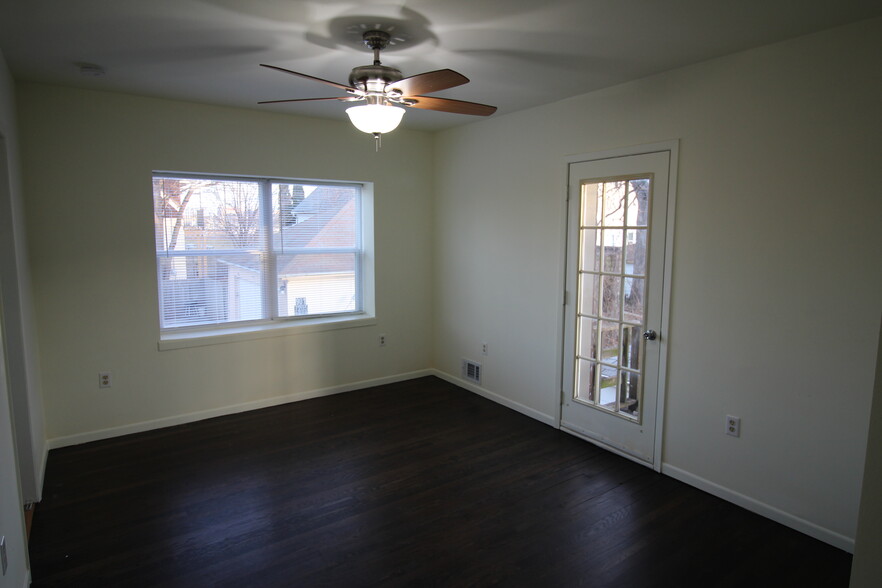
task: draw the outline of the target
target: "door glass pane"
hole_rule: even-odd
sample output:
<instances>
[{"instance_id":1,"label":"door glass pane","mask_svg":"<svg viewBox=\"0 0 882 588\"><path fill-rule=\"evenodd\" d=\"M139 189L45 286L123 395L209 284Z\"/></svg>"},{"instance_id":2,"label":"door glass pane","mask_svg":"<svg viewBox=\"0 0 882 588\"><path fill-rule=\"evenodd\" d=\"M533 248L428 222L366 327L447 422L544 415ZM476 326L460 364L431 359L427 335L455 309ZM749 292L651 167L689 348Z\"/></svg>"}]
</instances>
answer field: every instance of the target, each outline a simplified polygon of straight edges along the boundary
<instances>
[{"instance_id":1,"label":"door glass pane","mask_svg":"<svg viewBox=\"0 0 882 588\"><path fill-rule=\"evenodd\" d=\"M649 178L629 180L628 201L628 226L633 227L644 227L648 226L649 194L650 182Z\"/></svg>"},{"instance_id":2,"label":"door glass pane","mask_svg":"<svg viewBox=\"0 0 882 588\"><path fill-rule=\"evenodd\" d=\"M581 225L585 227L601 226L602 194L603 184L593 183L583 184L582 193L582 212Z\"/></svg>"},{"instance_id":3,"label":"door glass pane","mask_svg":"<svg viewBox=\"0 0 882 588\"><path fill-rule=\"evenodd\" d=\"M640 370L640 335L641 328L638 326L622 325L621 348L621 366L635 370Z\"/></svg>"},{"instance_id":4,"label":"door glass pane","mask_svg":"<svg viewBox=\"0 0 882 588\"><path fill-rule=\"evenodd\" d=\"M623 318L625 322L643 324L644 302L645 278L624 278L624 314Z\"/></svg>"},{"instance_id":5,"label":"door glass pane","mask_svg":"<svg viewBox=\"0 0 882 588\"><path fill-rule=\"evenodd\" d=\"M625 186L625 182L604 182L603 196L604 204L603 203L604 212L603 225L607 227L622 227L625 223L625 207L626 201Z\"/></svg>"},{"instance_id":6,"label":"door glass pane","mask_svg":"<svg viewBox=\"0 0 882 588\"><path fill-rule=\"evenodd\" d=\"M619 347L619 323L615 321L601 321L601 354L600 361L614 365L618 365Z\"/></svg>"},{"instance_id":7,"label":"door glass pane","mask_svg":"<svg viewBox=\"0 0 882 588\"><path fill-rule=\"evenodd\" d=\"M617 274L622 272L622 252L624 229L605 229L602 231L603 235L604 252L603 257L603 271L609 273L615 273Z\"/></svg>"},{"instance_id":8,"label":"door glass pane","mask_svg":"<svg viewBox=\"0 0 882 588\"><path fill-rule=\"evenodd\" d=\"M619 411L635 417L639 415L639 382L640 378L638 374L624 371L620 373L619 386Z\"/></svg>"},{"instance_id":9,"label":"door glass pane","mask_svg":"<svg viewBox=\"0 0 882 588\"><path fill-rule=\"evenodd\" d=\"M617 276L604 275L602 278L603 288L603 293L601 313L604 318L620 319L620 307L621 285L622 279Z\"/></svg>"},{"instance_id":10,"label":"door glass pane","mask_svg":"<svg viewBox=\"0 0 882 588\"><path fill-rule=\"evenodd\" d=\"M588 360L578 359L577 376L577 380L575 390L575 399L590 403L594 403L595 399L595 385L596 363Z\"/></svg>"},{"instance_id":11,"label":"door glass pane","mask_svg":"<svg viewBox=\"0 0 882 588\"><path fill-rule=\"evenodd\" d=\"M601 364L600 369L600 394L599 403L601 406L610 410L615 410L617 397L618 377L619 372L616 368Z\"/></svg>"},{"instance_id":12,"label":"door glass pane","mask_svg":"<svg viewBox=\"0 0 882 588\"><path fill-rule=\"evenodd\" d=\"M600 307L600 276L592 274L582 274L580 277L580 289L579 312L582 315L598 316Z\"/></svg>"},{"instance_id":13,"label":"door glass pane","mask_svg":"<svg viewBox=\"0 0 882 588\"><path fill-rule=\"evenodd\" d=\"M579 333L579 348L577 352L578 357L597 359L597 338L598 320L587 318L580 318Z\"/></svg>"},{"instance_id":14,"label":"door glass pane","mask_svg":"<svg viewBox=\"0 0 882 588\"><path fill-rule=\"evenodd\" d=\"M600 271L601 267L600 262L602 249L600 239L600 231L593 229L581 229L581 262L580 269L583 271Z\"/></svg>"},{"instance_id":15,"label":"door glass pane","mask_svg":"<svg viewBox=\"0 0 882 588\"><path fill-rule=\"evenodd\" d=\"M625 238L625 262L625 274L643 276L646 272L647 229L628 229Z\"/></svg>"}]
</instances>

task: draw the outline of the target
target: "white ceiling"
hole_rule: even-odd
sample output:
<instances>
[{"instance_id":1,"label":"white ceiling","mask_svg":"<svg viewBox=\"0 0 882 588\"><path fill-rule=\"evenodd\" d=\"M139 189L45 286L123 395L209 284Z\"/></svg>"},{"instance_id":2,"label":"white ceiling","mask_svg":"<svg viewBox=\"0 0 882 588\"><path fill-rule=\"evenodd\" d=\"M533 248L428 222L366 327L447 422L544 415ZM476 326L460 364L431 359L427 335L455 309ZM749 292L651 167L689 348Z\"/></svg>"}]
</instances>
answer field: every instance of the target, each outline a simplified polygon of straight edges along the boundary
<instances>
[{"instance_id":1,"label":"white ceiling","mask_svg":"<svg viewBox=\"0 0 882 588\"><path fill-rule=\"evenodd\" d=\"M528 108L722 55L882 14L880 0L402 0L386 2L343 0L0 0L0 47L15 78L329 118L345 118L341 102L257 106L259 100L342 95L332 87L259 67L262 62L347 84L350 68L371 63L371 54L354 31L377 23L407 41L382 53L383 63L401 69L405 76L448 67L472 79L469 84L434 95L496 105L500 114ZM475 117L410 109L403 125L426 130L446 128L473 121ZM75 63L95 63L107 69L103 77L83 77Z\"/></svg>"}]
</instances>

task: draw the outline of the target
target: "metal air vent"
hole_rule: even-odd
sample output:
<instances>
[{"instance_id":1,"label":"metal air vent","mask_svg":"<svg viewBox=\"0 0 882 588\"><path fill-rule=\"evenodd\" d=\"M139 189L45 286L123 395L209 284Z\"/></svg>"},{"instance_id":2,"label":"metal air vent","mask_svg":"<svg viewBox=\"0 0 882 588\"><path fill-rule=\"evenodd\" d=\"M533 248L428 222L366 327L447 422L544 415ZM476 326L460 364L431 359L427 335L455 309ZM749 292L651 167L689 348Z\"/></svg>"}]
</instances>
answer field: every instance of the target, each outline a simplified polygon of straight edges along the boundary
<instances>
[{"instance_id":1,"label":"metal air vent","mask_svg":"<svg viewBox=\"0 0 882 588\"><path fill-rule=\"evenodd\" d=\"M482 368L481 364L475 362L467 359L463 359L462 364L462 377L466 380L477 384L481 384L481 374Z\"/></svg>"}]
</instances>

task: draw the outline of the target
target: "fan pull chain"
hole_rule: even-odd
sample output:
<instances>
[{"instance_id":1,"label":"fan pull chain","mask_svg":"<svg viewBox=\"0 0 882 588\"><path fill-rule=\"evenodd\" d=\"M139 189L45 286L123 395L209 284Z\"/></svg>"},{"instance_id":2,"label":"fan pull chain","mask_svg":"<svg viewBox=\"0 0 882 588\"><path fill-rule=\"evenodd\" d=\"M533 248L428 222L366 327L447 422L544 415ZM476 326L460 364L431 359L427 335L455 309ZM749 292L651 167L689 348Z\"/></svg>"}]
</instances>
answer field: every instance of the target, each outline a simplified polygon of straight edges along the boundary
<instances>
[{"instance_id":1,"label":"fan pull chain","mask_svg":"<svg viewBox=\"0 0 882 588\"><path fill-rule=\"evenodd\" d=\"M373 135L375 139L375 151L378 152L381 147L381 133L374 132Z\"/></svg>"}]
</instances>

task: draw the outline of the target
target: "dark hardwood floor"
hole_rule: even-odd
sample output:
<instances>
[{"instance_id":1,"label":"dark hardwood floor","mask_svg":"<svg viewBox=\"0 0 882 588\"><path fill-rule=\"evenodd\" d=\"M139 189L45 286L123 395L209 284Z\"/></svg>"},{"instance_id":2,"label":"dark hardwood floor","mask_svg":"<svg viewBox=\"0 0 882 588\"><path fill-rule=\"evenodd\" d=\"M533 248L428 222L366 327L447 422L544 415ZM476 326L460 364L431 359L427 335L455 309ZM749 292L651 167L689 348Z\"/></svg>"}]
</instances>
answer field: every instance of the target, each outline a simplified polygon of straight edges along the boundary
<instances>
[{"instance_id":1,"label":"dark hardwood floor","mask_svg":"<svg viewBox=\"0 0 882 588\"><path fill-rule=\"evenodd\" d=\"M683 587L848 586L851 555L619 457L432 377L50 451L42 501L36 509L30 543L33 586L188 586L502 586Z\"/></svg>"}]
</instances>

